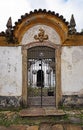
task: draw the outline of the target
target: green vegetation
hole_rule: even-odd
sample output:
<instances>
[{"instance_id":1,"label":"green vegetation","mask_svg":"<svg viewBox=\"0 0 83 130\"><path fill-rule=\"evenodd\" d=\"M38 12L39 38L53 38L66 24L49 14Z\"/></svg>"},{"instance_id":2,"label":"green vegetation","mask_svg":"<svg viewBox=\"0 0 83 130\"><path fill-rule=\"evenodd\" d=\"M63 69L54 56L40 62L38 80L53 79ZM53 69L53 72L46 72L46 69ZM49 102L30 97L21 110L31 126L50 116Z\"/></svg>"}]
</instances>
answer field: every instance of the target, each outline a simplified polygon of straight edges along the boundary
<instances>
[{"instance_id":1,"label":"green vegetation","mask_svg":"<svg viewBox=\"0 0 83 130\"><path fill-rule=\"evenodd\" d=\"M34 125L40 125L42 123L47 122L45 123L50 123L54 124L56 123L63 124L68 123L66 124L70 123L70 124L74 123L74 121L76 121L76 125L79 124L79 125L83 125L83 111L80 111L80 115L79 113L75 114L71 114L73 113L73 109L72 111L65 111L66 114L62 116L47 116L43 117L45 116L41 117L22 117L19 115L19 111L14 110L12 111L0 111L0 126L4 126L8 127L8 126L16 124L14 125L21 125L19 124L26 125L31 125L29 126ZM77 122L78 120L78 124ZM73 119L73 122L72 120Z\"/></svg>"},{"instance_id":2,"label":"green vegetation","mask_svg":"<svg viewBox=\"0 0 83 130\"><path fill-rule=\"evenodd\" d=\"M15 116L11 118L7 116L4 114L0 114L0 123L1 127L2 125L7 127L14 124L16 125L20 124L25 125L39 125L39 124L44 122L48 123L52 123L52 124L56 123L60 123L60 119L61 120L61 123L63 119L64 122L64 118L66 121L67 117L65 117L61 118L61 119L56 117L27 117L23 118L18 115L15 115Z\"/></svg>"}]
</instances>

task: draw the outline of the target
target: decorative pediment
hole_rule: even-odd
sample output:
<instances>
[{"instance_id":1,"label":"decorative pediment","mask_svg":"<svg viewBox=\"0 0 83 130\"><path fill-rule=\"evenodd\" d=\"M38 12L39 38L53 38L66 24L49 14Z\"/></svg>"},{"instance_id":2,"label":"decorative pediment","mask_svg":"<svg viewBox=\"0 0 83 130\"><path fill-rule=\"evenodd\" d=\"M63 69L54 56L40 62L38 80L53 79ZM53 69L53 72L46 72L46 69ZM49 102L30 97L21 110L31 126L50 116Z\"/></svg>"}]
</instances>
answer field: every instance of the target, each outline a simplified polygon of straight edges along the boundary
<instances>
[{"instance_id":1,"label":"decorative pediment","mask_svg":"<svg viewBox=\"0 0 83 130\"><path fill-rule=\"evenodd\" d=\"M52 42L55 46L55 44L62 45L83 45L83 33L77 33L75 27L75 21L72 15L72 18L71 16L70 24L64 19L62 15L60 15L57 13L49 11L38 9L40 10L34 10L34 12L31 11L29 14L27 12L24 16L23 14L20 19L19 18L17 22L15 22L15 26L12 26L12 22L10 17L7 24L7 27L6 32L1 32L0 35L0 45L2 46L13 45L11 46L22 45L27 44L33 42L42 42L40 43L47 42Z\"/></svg>"},{"instance_id":2,"label":"decorative pediment","mask_svg":"<svg viewBox=\"0 0 83 130\"><path fill-rule=\"evenodd\" d=\"M26 45L26 44L39 42L43 43L47 41L48 43L48 41L53 43L57 45L57 44L60 45L61 44L61 40L59 35L58 34L54 29L49 26L41 24L40 25L36 25L27 30L25 34L23 36L21 41L21 45Z\"/></svg>"},{"instance_id":3,"label":"decorative pediment","mask_svg":"<svg viewBox=\"0 0 83 130\"><path fill-rule=\"evenodd\" d=\"M58 13L50 12L52 11L40 10L34 10L34 12L30 12L30 14L25 13L27 14L24 15L20 17L22 18L18 20L19 21L15 23L14 29L14 33L20 44L21 42L23 37L28 30L31 30L29 29L37 25L45 25L55 30L60 37L61 41L64 42L67 37L68 31L68 22L65 22L67 21L63 18L62 14L61 17ZM39 40L41 42L49 39L47 35L49 34L44 31L46 30L41 27L41 29L39 28L40 29L38 34L34 34L35 38L35 40ZM38 36L35 36L36 35Z\"/></svg>"}]
</instances>

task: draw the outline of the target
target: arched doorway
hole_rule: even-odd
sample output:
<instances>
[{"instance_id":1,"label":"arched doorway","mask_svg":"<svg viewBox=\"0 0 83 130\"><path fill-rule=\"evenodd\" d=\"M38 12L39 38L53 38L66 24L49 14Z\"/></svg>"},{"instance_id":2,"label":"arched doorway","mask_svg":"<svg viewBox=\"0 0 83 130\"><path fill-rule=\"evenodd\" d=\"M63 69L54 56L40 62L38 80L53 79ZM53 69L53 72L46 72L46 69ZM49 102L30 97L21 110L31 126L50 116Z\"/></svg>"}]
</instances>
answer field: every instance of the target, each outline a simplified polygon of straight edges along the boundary
<instances>
[{"instance_id":1,"label":"arched doorway","mask_svg":"<svg viewBox=\"0 0 83 130\"><path fill-rule=\"evenodd\" d=\"M27 50L28 56L27 55L28 69L28 90L27 88L28 92L28 105L31 106L55 106L55 93L56 87L55 89L56 84L55 71L55 49L49 47L43 46L36 46L38 47L33 47Z\"/></svg>"},{"instance_id":2,"label":"arched doorway","mask_svg":"<svg viewBox=\"0 0 83 130\"><path fill-rule=\"evenodd\" d=\"M61 88L61 50L62 46L67 44L68 43L63 43L66 41L68 32L68 22L67 22L61 17L57 14L54 14L54 13L50 11L50 13L44 10L37 10L35 11L30 13L23 16L20 21L18 19L18 21L15 28L14 29L14 34L15 36L18 40L22 46L22 100L23 106L27 106L28 104L28 95L29 93L28 88L28 84L29 80L28 76L30 77L27 73L28 73L29 69L28 60L28 49L36 46L47 46L53 48L54 48L55 52L55 74L56 80L55 86L56 84L55 95L55 106L58 107L58 105L61 100L62 95ZM33 76L32 77L35 77L35 80L37 76L34 76L37 74L34 74L35 73L37 73L33 70ZM46 83L45 76L44 77L44 84ZM50 84L50 79L49 81L48 79L49 83L47 84ZM49 78L53 76L49 76L48 76ZM34 82L35 84L36 82L36 81ZM43 34L42 32L43 30ZM34 84L30 84L32 85ZM43 35L40 35L41 34ZM48 74L48 71L47 72Z\"/></svg>"},{"instance_id":3,"label":"arched doorway","mask_svg":"<svg viewBox=\"0 0 83 130\"><path fill-rule=\"evenodd\" d=\"M61 46L54 44L50 42L45 42L41 43L39 42L37 43L31 43L26 45L22 47L22 87L22 100L23 106L28 107L26 106L40 106L42 105L39 105L38 104L38 102L33 105L31 103L31 101L33 99L36 99L35 101L38 101L37 99L34 95L31 100L31 98L30 93L31 92L35 93L29 89L34 88L32 87L37 86L37 71L42 68L43 71L47 73L44 73L44 86L49 86L50 86L50 82L52 86L53 84L54 86L54 90L51 94L52 95L50 98L50 93L48 91L48 98L49 99L52 97L53 99L54 104L52 105L50 103L49 106L55 106L54 107L58 108L59 102L60 102L62 97L61 86ZM40 103L41 104L41 88L43 87L37 87L35 88L39 88L38 95L40 92ZM48 106L48 104L47 105L43 102L42 106L43 106ZM44 53L43 59L40 58ZM52 69L49 67L53 67L54 65L54 69ZM42 101L46 101L47 100L42 99ZM35 67L39 69L35 70ZM41 62L42 60L42 65L41 67ZM51 64L46 64L49 62ZM32 52L36 52L37 53L32 53ZM40 52L44 52L43 53L38 53ZM33 80L34 78L34 82L32 82ZM28 87L33 86L30 88ZM40 56L39 58L39 54L40 54ZM43 89L44 91L45 87ZM48 103L50 101L48 100ZM50 74L51 71L51 76ZM50 71L48 70L50 69ZM46 52L48 53L45 53ZM54 62L51 62L52 61Z\"/></svg>"}]
</instances>

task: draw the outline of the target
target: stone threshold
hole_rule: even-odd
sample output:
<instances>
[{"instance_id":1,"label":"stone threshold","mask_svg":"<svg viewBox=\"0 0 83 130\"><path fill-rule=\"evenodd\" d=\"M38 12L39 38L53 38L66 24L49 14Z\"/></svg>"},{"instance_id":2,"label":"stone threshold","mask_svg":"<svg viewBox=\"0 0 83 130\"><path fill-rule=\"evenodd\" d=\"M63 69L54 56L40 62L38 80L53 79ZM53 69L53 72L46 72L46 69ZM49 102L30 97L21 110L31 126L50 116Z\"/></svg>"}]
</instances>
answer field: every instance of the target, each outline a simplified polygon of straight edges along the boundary
<instances>
[{"instance_id":1,"label":"stone threshold","mask_svg":"<svg viewBox=\"0 0 83 130\"><path fill-rule=\"evenodd\" d=\"M34 107L29 107L31 108L23 109L19 112L19 115L22 117L36 117L40 116L38 117L43 116L64 116L65 114L65 112L64 111L59 109L58 111L55 107L44 107L40 108L36 107L38 108Z\"/></svg>"}]
</instances>

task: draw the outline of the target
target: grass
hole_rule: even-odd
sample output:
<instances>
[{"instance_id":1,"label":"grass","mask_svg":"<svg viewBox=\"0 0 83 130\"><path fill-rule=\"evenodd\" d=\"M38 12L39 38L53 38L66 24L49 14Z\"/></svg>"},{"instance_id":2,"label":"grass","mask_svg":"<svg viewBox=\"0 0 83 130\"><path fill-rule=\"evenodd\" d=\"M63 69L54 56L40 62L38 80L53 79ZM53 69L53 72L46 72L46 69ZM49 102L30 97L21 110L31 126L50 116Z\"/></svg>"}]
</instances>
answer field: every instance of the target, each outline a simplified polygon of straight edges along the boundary
<instances>
[{"instance_id":1,"label":"grass","mask_svg":"<svg viewBox=\"0 0 83 130\"><path fill-rule=\"evenodd\" d=\"M63 120L63 121L66 120L67 120L67 116L62 116L60 117L56 116L52 116L38 117L20 117L19 115L19 111L15 111L17 110L13 111L0 111L0 126L6 126L7 127L14 124L16 125L20 124L27 125L38 125L43 122L45 122L50 123L48 122L53 123L59 122Z\"/></svg>"},{"instance_id":2,"label":"grass","mask_svg":"<svg viewBox=\"0 0 83 130\"><path fill-rule=\"evenodd\" d=\"M23 117L23 118L19 116L19 113L20 109L14 110L14 108L11 112L11 110L8 110L4 111L6 110L2 111L1 109L0 114L0 126L4 126L8 127L8 126L16 124L15 125L23 124L21 125L31 125L29 126L34 125L39 125L44 122L49 123L55 124L56 123L60 123L58 124L62 123L60 124L64 123L62 124L66 123L69 124L67 123L71 123L69 119L69 117L73 117L81 119L81 121L83 120L83 113L79 114L71 115L67 114L63 116L52 116L38 117ZM77 125L81 125L82 127L83 123L81 122Z\"/></svg>"}]
</instances>

